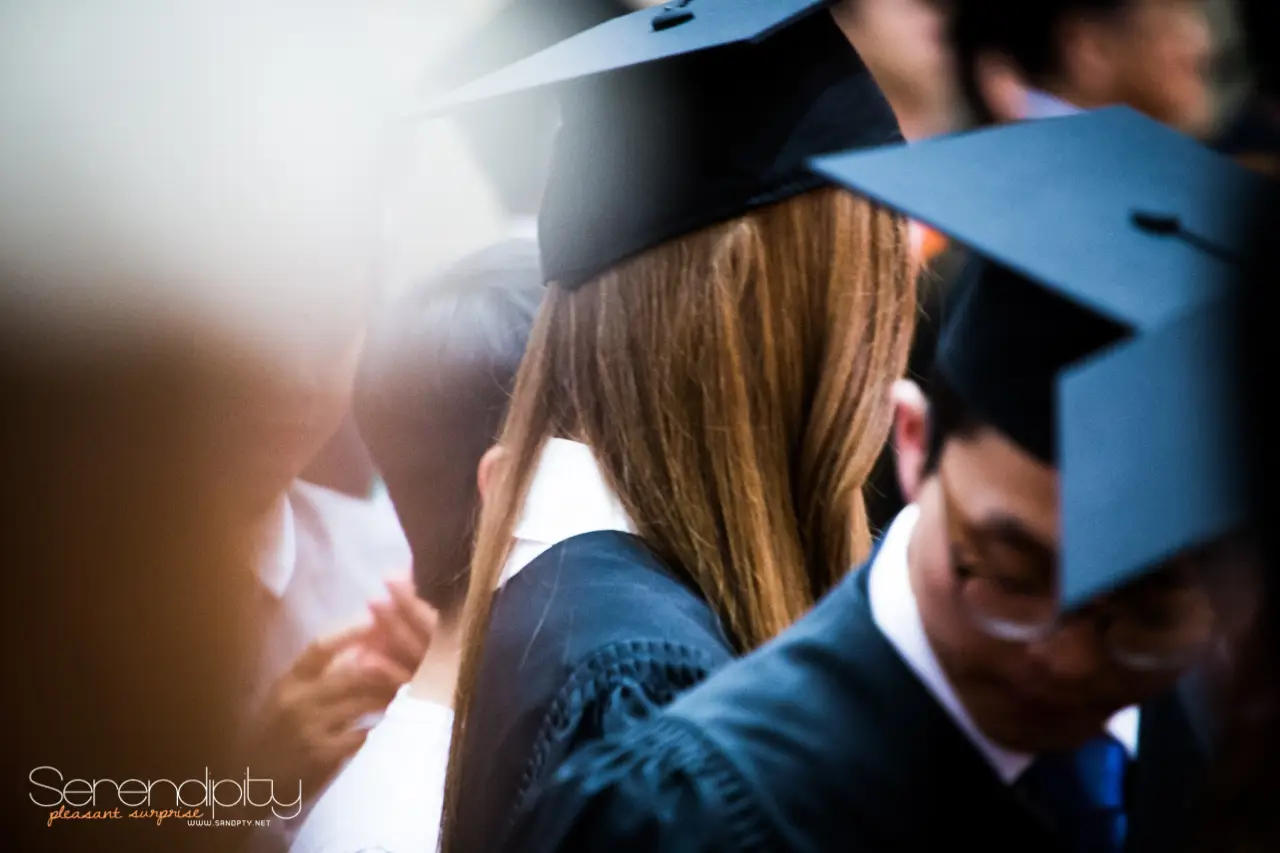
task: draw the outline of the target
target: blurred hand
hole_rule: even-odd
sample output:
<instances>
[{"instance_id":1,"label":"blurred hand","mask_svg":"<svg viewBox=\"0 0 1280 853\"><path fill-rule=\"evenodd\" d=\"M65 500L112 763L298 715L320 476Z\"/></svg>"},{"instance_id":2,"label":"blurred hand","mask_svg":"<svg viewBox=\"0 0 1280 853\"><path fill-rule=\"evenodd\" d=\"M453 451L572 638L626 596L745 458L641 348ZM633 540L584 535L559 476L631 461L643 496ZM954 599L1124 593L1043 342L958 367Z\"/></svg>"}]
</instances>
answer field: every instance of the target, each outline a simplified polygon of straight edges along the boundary
<instances>
[{"instance_id":1,"label":"blurred hand","mask_svg":"<svg viewBox=\"0 0 1280 853\"><path fill-rule=\"evenodd\" d=\"M386 585L389 595L388 601L375 601L369 605L374 624L366 642L367 648L388 658L411 672L416 671L430 644L438 619L436 610L416 595L411 579L390 580Z\"/></svg>"},{"instance_id":2,"label":"blurred hand","mask_svg":"<svg viewBox=\"0 0 1280 853\"><path fill-rule=\"evenodd\" d=\"M263 767L276 782L287 783L300 779L304 797L314 794L363 743L367 732L355 725L364 715L383 711L401 685L411 677L413 671L366 647L373 628L365 624L313 641L271 689L258 724L250 754L254 768Z\"/></svg>"}]
</instances>

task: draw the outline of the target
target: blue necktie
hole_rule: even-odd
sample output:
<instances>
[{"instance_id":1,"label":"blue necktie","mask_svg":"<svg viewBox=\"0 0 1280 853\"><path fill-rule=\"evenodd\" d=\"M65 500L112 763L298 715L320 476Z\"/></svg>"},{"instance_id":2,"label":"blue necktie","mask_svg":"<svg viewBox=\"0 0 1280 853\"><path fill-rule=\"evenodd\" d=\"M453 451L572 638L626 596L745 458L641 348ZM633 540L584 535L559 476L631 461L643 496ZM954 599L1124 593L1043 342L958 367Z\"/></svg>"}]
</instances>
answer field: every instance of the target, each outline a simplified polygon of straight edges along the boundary
<instances>
[{"instance_id":1,"label":"blue necktie","mask_svg":"<svg viewBox=\"0 0 1280 853\"><path fill-rule=\"evenodd\" d=\"M1044 754L1038 757L1018 781L1017 785L1049 822L1074 853L1119 853L1123 850L1127 826L1124 808L1124 781L1128 756L1123 746L1111 736L1095 738L1074 752Z\"/></svg>"}]
</instances>

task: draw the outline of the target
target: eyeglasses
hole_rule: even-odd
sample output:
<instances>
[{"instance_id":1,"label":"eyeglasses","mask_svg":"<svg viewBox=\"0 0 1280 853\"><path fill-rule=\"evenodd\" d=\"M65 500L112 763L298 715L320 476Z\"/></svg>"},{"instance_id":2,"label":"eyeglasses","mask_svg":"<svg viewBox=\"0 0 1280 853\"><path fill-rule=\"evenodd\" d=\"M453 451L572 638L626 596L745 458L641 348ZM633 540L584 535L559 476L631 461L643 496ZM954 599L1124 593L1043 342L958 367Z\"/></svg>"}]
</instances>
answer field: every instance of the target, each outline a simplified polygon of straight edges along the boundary
<instances>
[{"instance_id":1,"label":"eyeglasses","mask_svg":"<svg viewBox=\"0 0 1280 853\"><path fill-rule=\"evenodd\" d=\"M1194 558L1186 558L1093 605L1066 615L1059 608L1056 561L1050 556L1038 559L1003 553L1017 548L979 547L977 535L967 529L940 468L939 477L956 581L956 601L976 628L995 639L1022 644L1045 641L1066 626L1084 620L1092 622L1100 642L1112 660L1129 669L1152 672L1181 669L1195 662L1214 642L1218 635L1216 614L1208 589ZM971 565L961 554L980 555Z\"/></svg>"}]
</instances>

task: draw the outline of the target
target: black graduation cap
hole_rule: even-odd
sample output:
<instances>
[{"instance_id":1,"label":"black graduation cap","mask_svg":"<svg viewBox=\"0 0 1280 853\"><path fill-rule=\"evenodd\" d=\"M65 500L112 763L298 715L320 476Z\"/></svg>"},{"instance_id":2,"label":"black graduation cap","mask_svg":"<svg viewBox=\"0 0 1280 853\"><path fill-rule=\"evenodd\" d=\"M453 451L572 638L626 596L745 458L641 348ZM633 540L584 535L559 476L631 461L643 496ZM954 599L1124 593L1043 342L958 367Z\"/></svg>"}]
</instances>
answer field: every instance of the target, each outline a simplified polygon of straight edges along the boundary
<instances>
[{"instance_id":1,"label":"black graduation cap","mask_svg":"<svg viewBox=\"0 0 1280 853\"><path fill-rule=\"evenodd\" d=\"M1060 467L1063 528L1063 583L1072 598L1120 584L1172 554L1223 533L1235 509L1207 510L1202 496L1226 494L1236 487L1234 470L1208 442L1227 441L1229 386L1205 378L1215 373L1206 354L1218 341L1213 325L1182 326L1216 308L1231 293L1250 231L1246 221L1253 204L1271 191L1266 181L1187 137L1121 106L1072 116L1006 126L880 151L818 158L813 167L831 179L937 229L971 248L979 259L955 287L938 347L936 368L974 412L1038 458ZM1186 406L1194 399L1198 409L1215 411L1188 423ZM1093 366L1077 375L1065 372L1082 363ZM1109 352L1117 361L1088 361Z\"/></svg>"},{"instance_id":2,"label":"black graduation cap","mask_svg":"<svg viewBox=\"0 0 1280 853\"><path fill-rule=\"evenodd\" d=\"M560 99L562 122L538 219L545 278L567 287L576 287L626 258L668 240L823 185L827 180L806 168L809 156L902 140L896 118L867 69L827 11L827 0L674 0L665 6L643 9L606 22L454 91L433 105L432 112L465 109L468 105L555 88Z\"/></svg>"},{"instance_id":3,"label":"black graduation cap","mask_svg":"<svg viewBox=\"0 0 1280 853\"><path fill-rule=\"evenodd\" d=\"M1063 372L1059 390L1063 425L1060 450L1063 555L1061 578L1062 605L1072 609L1193 547L1213 542L1223 534L1246 526L1249 516L1244 436L1232 339L1236 332L1238 307L1230 294L1208 307L1149 332Z\"/></svg>"}]
</instances>

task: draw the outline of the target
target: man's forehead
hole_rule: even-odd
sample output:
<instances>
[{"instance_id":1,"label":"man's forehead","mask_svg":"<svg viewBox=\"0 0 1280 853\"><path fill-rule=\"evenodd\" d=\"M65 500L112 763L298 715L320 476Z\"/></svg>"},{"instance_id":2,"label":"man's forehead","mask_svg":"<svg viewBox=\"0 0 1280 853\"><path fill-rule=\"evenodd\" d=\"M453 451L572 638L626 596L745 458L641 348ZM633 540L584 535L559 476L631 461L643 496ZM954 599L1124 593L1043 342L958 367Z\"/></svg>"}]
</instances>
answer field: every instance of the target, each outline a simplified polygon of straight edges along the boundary
<instances>
[{"instance_id":1,"label":"man's forehead","mask_svg":"<svg viewBox=\"0 0 1280 853\"><path fill-rule=\"evenodd\" d=\"M968 524L983 526L996 521L1014 521L1029 534L1047 544L1056 545L1059 538L1059 479L1056 471L1033 457L995 429L984 426L970 435L956 437L948 442L939 465L945 473L947 490Z\"/></svg>"}]
</instances>

